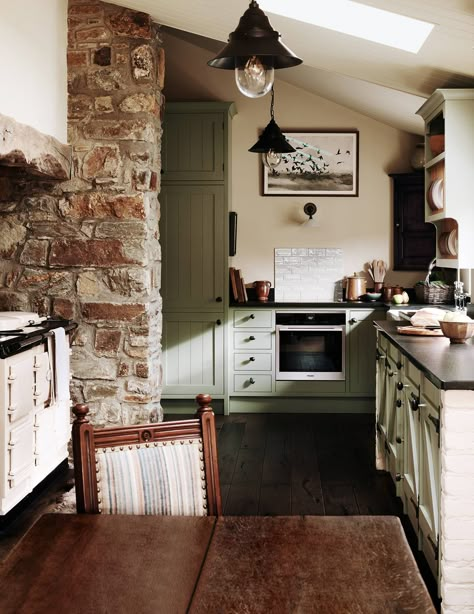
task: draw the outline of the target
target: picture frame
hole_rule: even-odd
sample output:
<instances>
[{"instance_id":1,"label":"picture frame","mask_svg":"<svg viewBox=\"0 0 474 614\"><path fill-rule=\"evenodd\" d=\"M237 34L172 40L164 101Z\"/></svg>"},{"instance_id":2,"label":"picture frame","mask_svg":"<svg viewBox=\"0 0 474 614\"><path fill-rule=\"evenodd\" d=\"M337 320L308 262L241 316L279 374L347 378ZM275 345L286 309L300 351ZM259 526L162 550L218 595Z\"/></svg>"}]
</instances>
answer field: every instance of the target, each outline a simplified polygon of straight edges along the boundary
<instances>
[{"instance_id":1,"label":"picture frame","mask_svg":"<svg viewBox=\"0 0 474 614\"><path fill-rule=\"evenodd\" d=\"M358 196L359 172L359 134L357 130L340 131L294 132L284 132L285 136L290 144L295 148L295 152L282 155L282 160L276 168L270 169L264 166L263 177L263 195L270 196L308 196Z\"/></svg>"}]
</instances>

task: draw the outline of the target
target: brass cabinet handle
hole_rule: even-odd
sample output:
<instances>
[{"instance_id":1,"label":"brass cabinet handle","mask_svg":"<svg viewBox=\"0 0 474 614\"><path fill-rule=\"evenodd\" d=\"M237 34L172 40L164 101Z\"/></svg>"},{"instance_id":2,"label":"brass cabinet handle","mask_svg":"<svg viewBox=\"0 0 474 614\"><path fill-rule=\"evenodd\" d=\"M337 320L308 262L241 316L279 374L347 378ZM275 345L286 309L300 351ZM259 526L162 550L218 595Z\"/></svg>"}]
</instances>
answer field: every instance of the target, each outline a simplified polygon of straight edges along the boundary
<instances>
[{"instance_id":1,"label":"brass cabinet handle","mask_svg":"<svg viewBox=\"0 0 474 614\"><path fill-rule=\"evenodd\" d=\"M251 356L250 358L249 356L249 361L252 362L256 361L255 360L255 357Z\"/></svg>"},{"instance_id":2,"label":"brass cabinet handle","mask_svg":"<svg viewBox=\"0 0 474 614\"><path fill-rule=\"evenodd\" d=\"M252 335L248 337L248 340L251 341L255 340L255 337Z\"/></svg>"},{"instance_id":3,"label":"brass cabinet handle","mask_svg":"<svg viewBox=\"0 0 474 614\"><path fill-rule=\"evenodd\" d=\"M222 302L223 298L222 300L222 297L219 296L215 298L216 302L220 302L218 303Z\"/></svg>"},{"instance_id":4,"label":"brass cabinet handle","mask_svg":"<svg viewBox=\"0 0 474 614\"><path fill-rule=\"evenodd\" d=\"M255 319L255 315L253 313L249 315L249 319Z\"/></svg>"},{"instance_id":5,"label":"brass cabinet handle","mask_svg":"<svg viewBox=\"0 0 474 614\"><path fill-rule=\"evenodd\" d=\"M217 319L216 322L217 325L221 325L222 323L223 322L219 319Z\"/></svg>"},{"instance_id":6,"label":"brass cabinet handle","mask_svg":"<svg viewBox=\"0 0 474 614\"><path fill-rule=\"evenodd\" d=\"M254 384L255 382L254 378L251 377L249 380L249 384Z\"/></svg>"}]
</instances>

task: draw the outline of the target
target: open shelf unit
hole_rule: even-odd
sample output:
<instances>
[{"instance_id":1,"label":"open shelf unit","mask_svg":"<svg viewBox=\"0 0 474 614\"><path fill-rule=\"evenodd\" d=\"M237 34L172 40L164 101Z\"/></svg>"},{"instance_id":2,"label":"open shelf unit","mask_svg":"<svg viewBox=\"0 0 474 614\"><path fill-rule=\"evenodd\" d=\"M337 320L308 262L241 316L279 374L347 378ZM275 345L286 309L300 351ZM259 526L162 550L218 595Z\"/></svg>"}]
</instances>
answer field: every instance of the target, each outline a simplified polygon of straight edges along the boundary
<instances>
[{"instance_id":1,"label":"open shelf unit","mask_svg":"<svg viewBox=\"0 0 474 614\"><path fill-rule=\"evenodd\" d=\"M472 235L474 227L474 186L471 178L474 165L474 89L437 89L417 112L425 120L425 221L435 224L437 234L437 265L452 268L474 268L474 243Z\"/></svg>"}]
</instances>

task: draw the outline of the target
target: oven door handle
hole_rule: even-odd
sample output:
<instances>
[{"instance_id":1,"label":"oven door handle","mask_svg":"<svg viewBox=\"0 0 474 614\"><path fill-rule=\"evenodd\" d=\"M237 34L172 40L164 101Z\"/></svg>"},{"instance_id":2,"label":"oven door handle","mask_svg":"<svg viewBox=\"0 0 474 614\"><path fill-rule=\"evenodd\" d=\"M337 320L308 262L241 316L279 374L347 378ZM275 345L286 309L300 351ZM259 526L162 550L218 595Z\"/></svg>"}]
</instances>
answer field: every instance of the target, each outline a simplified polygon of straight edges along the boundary
<instances>
[{"instance_id":1,"label":"oven door handle","mask_svg":"<svg viewBox=\"0 0 474 614\"><path fill-rule=\"evenodd\" d=\"M331 326L308 324L310 325L299 325L289 326L277 325L275 330L282 331L303 331L314 330L323 332L326 331L345 331L345 325L339 325Z\"/></svg>"}]
</instances>

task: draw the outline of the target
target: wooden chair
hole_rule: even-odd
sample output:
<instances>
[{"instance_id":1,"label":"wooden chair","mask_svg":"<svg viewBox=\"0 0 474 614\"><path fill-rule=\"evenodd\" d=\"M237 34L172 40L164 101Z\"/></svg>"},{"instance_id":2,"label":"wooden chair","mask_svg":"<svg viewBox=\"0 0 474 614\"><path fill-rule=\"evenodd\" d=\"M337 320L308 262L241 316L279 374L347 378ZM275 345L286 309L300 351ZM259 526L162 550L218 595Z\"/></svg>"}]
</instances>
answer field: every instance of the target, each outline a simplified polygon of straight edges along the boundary
<instances>
[{"instance_id":1,"label":"wooden chair","mask_svg":"<svg viewBox=\"0 0 474 614\"><path fill-rule=\"evenodd\" d=\"M209 404L212 400L209 395L200 394L195 398L199 406L194 419L97 429L89 423L87 416L89 410L86 404L78 404L72 409L76 417L72 427L73 450L77 513L159 514L168 515L222 515L222 508L217 457L216 435L214 414Z\"/></svg>"}]
</instances>

